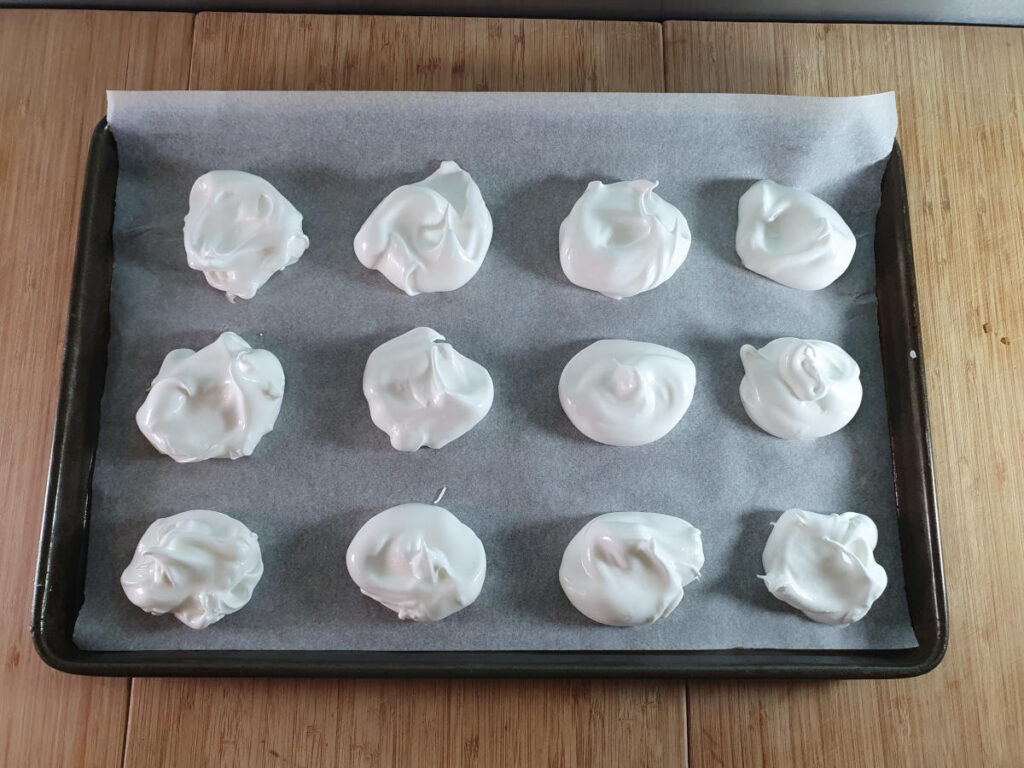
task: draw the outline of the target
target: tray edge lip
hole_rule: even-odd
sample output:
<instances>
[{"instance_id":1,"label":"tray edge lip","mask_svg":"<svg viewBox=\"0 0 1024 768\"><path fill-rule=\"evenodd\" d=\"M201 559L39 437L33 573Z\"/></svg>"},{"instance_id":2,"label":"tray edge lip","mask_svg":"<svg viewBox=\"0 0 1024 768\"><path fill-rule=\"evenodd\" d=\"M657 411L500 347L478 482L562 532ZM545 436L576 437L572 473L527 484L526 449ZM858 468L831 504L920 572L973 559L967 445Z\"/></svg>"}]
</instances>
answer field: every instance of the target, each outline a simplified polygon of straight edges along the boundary
<instances>
[{"instance_id":1,"label":"tray edge lip","mask_svg":"<svg viewBox=\"0 0 1024 768\"><path fill-rule=\"evenodd\" d=\"M95 226L89 213L99 182L99 170L95 161L100 143L110 132L106 117L101 117L91 135L79 210L79 220L65 325L60 383L53 429L42 520L31 616L31 635L38 654L46 664L61 671L78 673L79 662L66 656L53 647L44 619L52 554L52 540L64 455L64 441L68 425L71 378L75 375L73 361L75 346L68 341L82 334L76 318L85 299L81 275L85 268L87 244L93 239Z\"/></svg>"},{"instance_id":2,"label":"tray edge lip","mask_svg":"<svg viewBox=\"0 0 1024 768\"><path fill-rule=\"evenodd\" d=\"M949 646L949 617L939 519L939 507L937 497L925 370L923 356L915 261L911 230L905 169L902 149L897 138L895 139L888 163L895 171L900 203L896 225L906 252L902 264L903 277L901 284L909 313L910 340L918 355L918 364L910 369L911 387L920 404L922 428L920 433L915 435L923 465L925 483L924 488L925 518L929 535L927 544L933 569L931 595L934 600L936 631L931 643L918 645L922 659L910 669L906 677L920 676L933 670L943 661Z\"/></svg>"}]
</instances>

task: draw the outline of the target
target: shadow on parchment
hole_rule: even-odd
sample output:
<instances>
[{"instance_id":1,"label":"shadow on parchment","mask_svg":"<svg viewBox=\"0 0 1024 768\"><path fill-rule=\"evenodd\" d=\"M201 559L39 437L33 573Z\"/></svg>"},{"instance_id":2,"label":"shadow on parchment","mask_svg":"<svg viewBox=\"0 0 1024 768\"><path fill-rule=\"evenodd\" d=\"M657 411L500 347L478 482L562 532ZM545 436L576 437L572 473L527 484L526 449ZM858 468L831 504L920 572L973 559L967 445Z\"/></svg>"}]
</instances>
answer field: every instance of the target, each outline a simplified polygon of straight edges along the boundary
<instances>
[{"instance_id":1,"label":"shadow on parchment","mask_svg":"<svg viewBox=\"0 0 1024 768\"><path fill-rule=\"evenodd\" d=\"M573 537L595 514L553 519L529 525L516 525L503 528L488 549L488 570L502 576L492 587L489 599L493 604L511 607L515 615L531 616L542 623L565 627L590 627L599 626L576 610L566 597L559 582L559 569L563 552Z\"/></svg>"},{"instance_id":2,"label":"shadow on parchment","mask_svg":"<svg viewBox=\"0 0 1024 768\"><path fill-rule=\"evenodd\" d=\"M710 592L726 595L732 600L767 610L789 610L787 606L772 596L757 575L763 574L762 553L773 523L779 517L780 511L759 509L745 512L740 519L741 532L727 556L727 564L721 571L722 575L714 582L708 585Z\"/></svg>"},{"instance_id":3,"label":"shadow on parchment","mask_svg":"<svg viewBox=\"0 0 1024 768\"><path fill-rule=\"evenodd\" d=\"M738 203L740 198L758 179L719 179L701 184L696 200L695 209L691 212L685 212L693 230L695 225L694 238L703 242L714 255L736 270L746 271L735 250L736 231L738 223Z\"/></svg>"},{"instance_id":4,"label":"shadow on parchment","mask_svg":"<svg viewBox=\"0 0 1024 768\"><path fill-rule=\"evenodd\" d=\"M492 211L494 226L494 243L518 266L544 280L572 290L582 290L570 283L562 272L559 255L559 230L562 220L568 215L577 199L582 195L590 181L603 178L601 174L597 173L585 178L572 178L564 176L549 176L540 182L520 189Z\"/></svg>"},{"instance_id":5,"label":"shadow on parchment","mask_svg":"<svg viewBox=\"0 0 1024 768\"><path fill-rule=\"evenodd\" d=\"M558 385L563 368L575 354L598 339L584 338L572 342L511 355L500 363L500 373L508 406L517 416L524 417L528 423L562 439L594 446L600 445L579 432L563 411L559 398Z\"/></svg>"}]
</instances>

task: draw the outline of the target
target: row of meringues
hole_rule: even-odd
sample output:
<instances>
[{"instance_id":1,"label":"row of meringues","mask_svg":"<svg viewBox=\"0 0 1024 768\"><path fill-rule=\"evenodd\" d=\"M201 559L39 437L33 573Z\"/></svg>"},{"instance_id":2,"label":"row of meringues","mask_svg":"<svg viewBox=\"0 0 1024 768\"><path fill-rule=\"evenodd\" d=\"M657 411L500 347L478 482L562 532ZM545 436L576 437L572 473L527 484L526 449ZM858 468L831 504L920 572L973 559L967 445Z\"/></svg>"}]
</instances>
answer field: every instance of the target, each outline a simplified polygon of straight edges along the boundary
<instances>
[{"instance_id":1,"label":"row of meringues","mask_svg":"<svg viewBox=\"0 0 1024 768\"><path fill-rule=\"evenodd\" d=\"M396 188L380 202L354 237L354 253L365 267L379 270L391 283L409 295L454 290L466 284L480 269L491 243L493 223L479 187L465 170L447 160L428 178ZM610 183L591 181L563 221L559 231L559 255L564 274L574 284L620 300L652 289L671 278L684 262L691 244L691 231L684 213L653 191L658 183L640 179ZM299 212L268 180L239 170L214 170L200 176L193 185L184 224L184 244L189 266L204 273L208 283L233 298L251 299L272 275L297 262L309 245ZM808 192L761 179L739 198L735 248L744 266L793 289L816 290L830 285L847 270L856 249L856 238L841 216L826 202Z\"/></svg>"},{"instance_id":2,"label":"row of meringues","mask_svg":"<svg viewBox=\"0 0 1024 768\"><path fill-rule=\"evenodd\" d=\"M615 626L647 625L669 616L682 599L684 588L698 577L705 560L700 530L676 516L643 512L613 512L593 518L568 542L558 574L562 589L575 608L595 622ZM349 543L346 559L349 574L362 593L395 612L401 620L438 621L472 604L480 595L487 572L484 546L472 529L441 506L411 503L385 509L366 522ZM237 519L212 510L192 510L154 521L145 532L120 580L128 600L153 615L171 613L188 626L199 630L246 606L263 574L263 556L256 535ZM842 627L863 618L887 585L887 574L873 557L878 532L872 519L854 512L826 515L793 508L784 512L769 532L762 557L765 574L759 576L773 595L818 622Z\"/></svg>"},{"instance_id":3,"label":"row of meringues","mask_svg":"<svg viewBox=\"0 0 1024 768\"><path fill-rule=\"evenodd\" d=\"M227 331L201 350L176 349L168 353L136 417L138 427L156 449L179 462L249 456L277 421L285 388L285 376L278 358L267 350L251 348L239 335ZM370 353L364 367L363 388L373 423L388 435L394 449L441 448L469 431L487 415L494 400L493 380L484 366L460 354L434 329L418 327L380 345ZM653 343L606 338L588 345L571 358L562 371L557 391L565 414L582 433L598 442L616 446L638 446L660 439L678 424L690 406L696 383L696 367L684 353ZM858 365L843 349L829 342L783 337L758 350L747 344L739 350L745 373L738 387L744 408L755 423L770 434L789 439L809 439L831 434L846 425L855 415L863 399Z\"/></svg>"}]
</instances>

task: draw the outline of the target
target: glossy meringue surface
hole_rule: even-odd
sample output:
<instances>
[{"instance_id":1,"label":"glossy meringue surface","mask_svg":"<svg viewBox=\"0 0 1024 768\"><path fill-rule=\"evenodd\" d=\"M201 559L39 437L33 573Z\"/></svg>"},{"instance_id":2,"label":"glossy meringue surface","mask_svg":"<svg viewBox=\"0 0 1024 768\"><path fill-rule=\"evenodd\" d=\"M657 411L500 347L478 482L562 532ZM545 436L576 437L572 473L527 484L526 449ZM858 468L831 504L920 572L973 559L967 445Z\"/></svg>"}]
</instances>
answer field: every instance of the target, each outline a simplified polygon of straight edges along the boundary
<instances>
[{"instance_id":1,"label":"glossy meringue surface","mask_svg":"<svg viewBox=\"0 0 1024 768\"><path fill-rule=\"evenodd\" d=\"M153 447L178 462L189 463L214 458L234 459L251 455L263 437L274 428L282 403L285 383L284 372L278 359L269 351L252 347L236 333L224 332L212 343L198 351L178 348L167 354L143 404L136 414L136 423Z\"/></svg>"},{"instance_id":2,"label":"glossy meringue surface","mask_svg":"<svg viewBox=\"0 0 1024 768\"><path fill-rule=\"evenodd\" d=\"M741 196L738 207L738 221L735 248L743 264L749 269L788 287L809 291L822 289L837 280L849 267L856 248L856 238L842 217L826 202L806 191L778 184L770 180L760 180Z\"/></svg>"},{"instance_id":3,"label":"glossy meringue surface","mask_svg":"<svg viewBox=\"0 0 1024 768\"><path fill-rule=\"evenodd\" d=\"M867 516L852 512L840 514L823 514L797 509L791 509L784 512L774 525L765 546L762 559L765 575L761 577L769 591L778 599L796 608L815 621L836 626L844 626L862 619L887 586L887 573L874 559L873 553L878 541L878 531L873 521Z\"/></svg>"},{"instance_id":4,"label":"glossy meringue surface","mask_svg":"<svg viewBox=\"0 0 1024 768\"><path fill-rule=\"evenodd\" d=\"M486 559L484 547L474 532L447 509L435 505L408 503L386 509L373 517L362 526L348 547L346 561L350 576L363 593L397 613L399 618L417 621L438 621L468 606L476 600L482 588L486 574Z\"/></svg>"},{"instance_id":5,"label":"glossy meringue surface","mask_svg":"<svg viewBox=\"0 0 1024 768\"><path fill-rule=\"evenodd\" d=\"M560 260L564 274L572 283L616 299L628 297L653 289L673 276L685 260L690 246L691 236L687 221L681 212L654 192L658 182L634 180L605 184L599 181L592 181L560 226L559 237Z\"/></svg>"},{"instance_id":6,"label":"glossy meringue surface","mask_svg":"<svg viewBox=\"0 0 1024 768\"><path fill-rule=\"evenodd\" d=\"M698 577L705 560L700 530L680 518L664 514L640 512L616 512L601 515L589 521L571 541L564 552L559 572L559 579L566 596L579 611L596 622L614 626L634 626L650 624L671 614L683 597L683 588Z\"/></svg>"},{"instance_id":7,"label":"glossy meringue surface","mask_svg":"<svg viewBox=\"0 0 1024 768\"><path fill-rule=\"evenodd\" d=\"M595 441L615 446L639 446L662 438L677 425L691 404L696 383L696 369L689 357L673 349L652 343L617 339L604 339L593 343L576 354L564 367L559 382L559 399L568 418L585 435Z\"/></svg>"},{"instance_id":8,"label":"glossy meringue surface","mask_svg":"<svg viewBox=\"0 0 1024 768\"><path fill-rule=\"evenodd\" d=\"M414 451L424 446L440 448L468 432L488 414L494 399L493 382L487 370L480 364L462 355L434 329L420 326L386 342L373 350L366 362L363 379L363 390L374 424L388 435L394 448L403 451Z\"/></svg>"},{"instance_id":9,"label":"glossy meringue surface","mask_svg":"<svg viewBox=\"0 0 1024 768\"><path fill-rule=\"evenodd\" d=\"M493 231L492 220L479 188L470 175L453 161L444 161L434 173L421 181L399 187L388 195L369 216L355 237L354 248L357 258L365 267L378 270L395 286L411 296L423 293L452 291L466 284L479 271L490 245Z\"/></svg>"},{"instance_id":10,"label":"glossy meringue surface","mask_svg":"<svg viewBox=\"0 0 1024 768\"><path fill-rule=\"evenodd\" d=\"M189 210L184 221L184 244L189 267L202 272L211 286L226 293L229 299L251 299L271 276L298 261L310 243L302 228L303 216L273 185L259 176L236 170L214 170L200 176L194 183L189 196Z\"/></svg>"},{"instance_id":11,"label":"glossy meringue surface","mask_svg":"<svg viewBox=\"0 0 1024 768\"><path fill-rule=\"evenodd\" d=\"M247 604L263 574L263 562L257 536L238 520L212 510L190 510L152 522L141 538L130 563L121 575L121 585L129 601L145 611L156 616L171 612L183 623L194 629L202 629L239 610Z\"/></svg>"},{"instance_id":12,"label":"glossy meringue surface","mask_svg":"<svg viewBox=\"0 0 1024 768\"><path fill-rule=\"evenodd\" d=\"M859 409L863 396L859 365L840 347L830 342L783 337L772 341L759 350L750 345L742 345L740 355L745 373L740 385L740 396L745 410L754 423L768 433L784 439L813 439L834 433L850 422Z\"/></svg>"}]
</instances>

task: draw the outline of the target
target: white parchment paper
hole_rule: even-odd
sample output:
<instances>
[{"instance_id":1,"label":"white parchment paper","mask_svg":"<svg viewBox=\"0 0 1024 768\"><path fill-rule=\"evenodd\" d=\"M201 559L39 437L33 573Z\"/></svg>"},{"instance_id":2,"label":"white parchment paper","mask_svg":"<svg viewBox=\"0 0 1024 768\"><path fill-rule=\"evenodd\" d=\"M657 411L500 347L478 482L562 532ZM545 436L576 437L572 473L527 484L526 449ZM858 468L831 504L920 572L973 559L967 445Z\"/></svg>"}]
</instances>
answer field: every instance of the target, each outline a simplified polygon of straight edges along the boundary
<instances>
[{"instance_id":1,"label":"white parchment paper","mask_svg":"<svg viewBox=\"0 0 1024 768\"><path fill-rule=\"evenodd\" d=\"M93 487L86 594L74 639L91 649L541 649L892 648L913 646L900 559L874 296L873 236L882 172L894 142L896 115L893 94L839 99L720 95L118 92L109 94L109 117L119 150L109 361ZM248 459L179 465L151 449L133 419L166 352L177 347L200 348L228 328L279 356L288 384L277 427ZM682 516L703 531L707 565L672 616L647 628L599 627L576 612L559 589L557 572L563 548L587 518L613 510L644 510ZM358 592L343 565L346 546L363 521L387 506L409 501L430 502L442 486L449 488L443 503L478 533L488 551L487 581L475 605L435 625L404 622ZM423 178L447 158L473 173L494 216L494 242L478 275L459 291L409 298L356 261L352 238L377 202L396 186ZM247 608L200 632L142 612L126 601L117 579L151 520L192 508L211 508L236 517L260 535L266 574ZM677 275L654 291L618 302L571 285L559 270L558 225L590 180L660 179L658 193L685 212L694 236L689 257ZM374 346L417 325L430 325L491 372L497 392L492 412L475 430L440 451L396 452L371 422L361 390L362 365ZM311 247L298 263L275 277L250 301L231 303L186 265L181 229L192 181L209 169L243 169L269 178L304 214ZM664 439L641 448L596 445L576 432L560 410L556 386L563 364L579 349L602 336L652 341L684 351L698 367L696 396L683 422ZM818 511L860 511L875 519L881 536L876 556L889 573L890 585L863 622L841 629L815 624L769 595L756 577L770 522L791 505ZM824 339L840 343L860 363L866 398L857 418L837 435L806 443L777 440L752 426L739 403L739 346L785 335ZM808 189L835 205L859 239L852 267L835 285L813 294L787 289L742 268L733 248L738 197L755 180L766 177Z\"/></svg>"}]
</instances>

